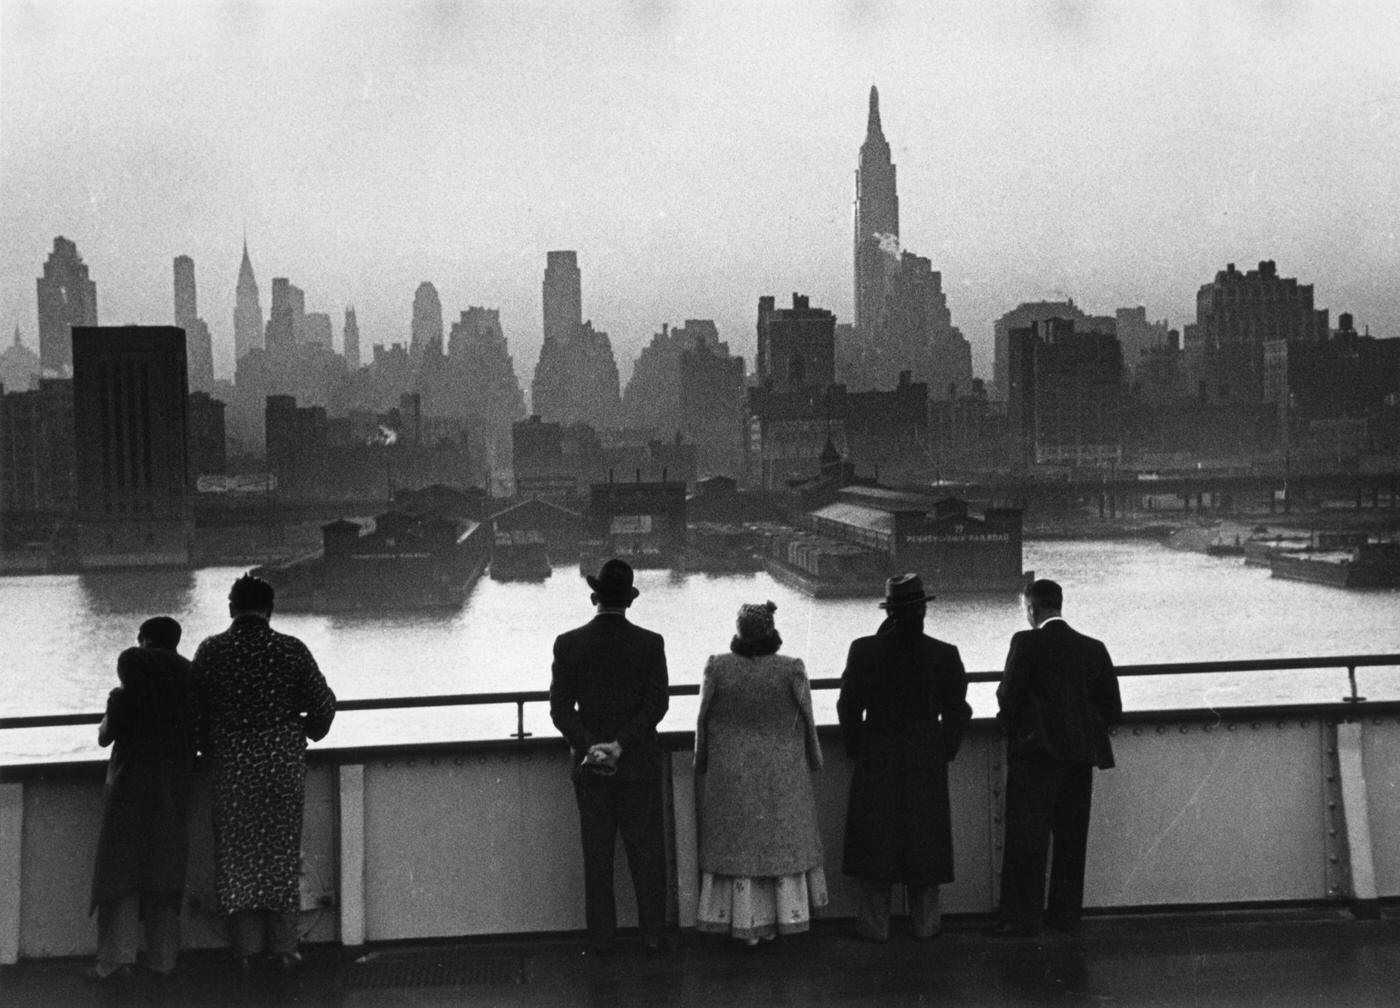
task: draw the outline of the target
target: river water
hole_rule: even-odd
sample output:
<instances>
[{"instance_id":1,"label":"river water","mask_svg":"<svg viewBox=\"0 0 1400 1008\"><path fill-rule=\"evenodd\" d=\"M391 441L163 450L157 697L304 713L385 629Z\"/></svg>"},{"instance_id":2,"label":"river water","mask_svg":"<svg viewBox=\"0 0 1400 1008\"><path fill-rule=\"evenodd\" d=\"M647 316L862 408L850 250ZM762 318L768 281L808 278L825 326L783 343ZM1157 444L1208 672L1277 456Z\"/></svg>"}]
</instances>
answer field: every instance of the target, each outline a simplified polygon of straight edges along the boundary
<instances>
[{"instance_id":1,"label":"river water","mask_svg":"<svg viewBox=\"0 0 1400 1008\"><path fill-rule=\"evenodd\" d=\"M1064 585L1066 618L1079 629L1104 640L1117 664L1385 653L1400 653L1400 591L1359 592L1273 579L1266 570L1139 541L1027 542L1024 566ZM574 570L559 570L540 584L479 582L460 612L366 615L274 615L274 627L305 640L339 697L356 698L547 689L553 636L590 617L586 585ZM190 572L139 572L0 578L0 605L5 627L0 715L99 711L115 679L115 656L132 643L140 620L164 612L184 625L183 653L191 654L200 639L227 626L225 594L238 569L211 568ZM875 600L812 600L763 574L716 576L642 570L632 619L665 635L672 683L698 682L707 656L726 649L739 603L774 600L785 653L802 657L812 678L839 677L849 640L873 631L882 617ZM1345 671L1124 679L1125 706L1138 709L1334 701L1345 693ZM503 737L516 727L514 706L344 713L322 746ZM1000 670L1010 635L1026 625L1014 594L941 598L930 605L927 632L958 645L969 671ZM96 757L95 728L0 731L0 763ZM1372 699L1400 699L1397 669L1361 670L1361 692ZM662 729L693 728L695 699L676 697ZM526 728L537 735L554 734L543 704L527 706ZM978 716L995 712L992 686L974 686L971 698ZM818 719L834 720L834 690L817 696Z\"/></svg>"}]
</instances>

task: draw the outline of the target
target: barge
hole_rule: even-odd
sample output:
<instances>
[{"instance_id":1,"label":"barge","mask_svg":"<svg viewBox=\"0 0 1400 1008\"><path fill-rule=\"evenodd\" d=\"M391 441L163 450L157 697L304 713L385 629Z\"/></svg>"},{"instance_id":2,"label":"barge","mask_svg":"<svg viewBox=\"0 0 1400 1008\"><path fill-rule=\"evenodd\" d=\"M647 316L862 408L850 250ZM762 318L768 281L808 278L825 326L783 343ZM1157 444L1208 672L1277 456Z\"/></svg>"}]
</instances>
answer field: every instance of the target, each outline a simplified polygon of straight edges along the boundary
<instances>
[{"instance_id":1,"label":"barge","mask_svg":"<svg viewBox=\"0 0 1400 1008\"><path fill-rule=\"evenodd\" d=\"M1360 544L1350 551L1313 551L1301 553L1273 553L1269 559L1271 576L1344 588L1400 588L1400 540Z\"/></svg>"}]
</instances>

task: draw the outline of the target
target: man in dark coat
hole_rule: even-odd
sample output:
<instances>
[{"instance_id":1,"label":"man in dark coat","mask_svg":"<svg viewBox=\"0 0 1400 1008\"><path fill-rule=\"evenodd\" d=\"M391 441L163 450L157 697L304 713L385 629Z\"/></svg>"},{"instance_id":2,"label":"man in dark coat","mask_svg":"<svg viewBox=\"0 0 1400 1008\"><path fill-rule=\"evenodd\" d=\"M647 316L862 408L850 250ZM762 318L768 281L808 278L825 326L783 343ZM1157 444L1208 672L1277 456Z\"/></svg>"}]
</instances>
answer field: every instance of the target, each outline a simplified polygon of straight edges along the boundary
<instances>
[{"instance_id":1,"label":"man in dark coat","mask_svg":"<svg viewBox=\"0 0 1400 1008\"><path fill-rule=\"evenodd\" d=\"M1112 663L1104 643L1074 631L1061 616L1063 593L1058 583L1042 579L1030 583L1023 592L1027 617L1033 629L1014 634L998 691L998 719L1008 740L1005 831L999 920L983 932L991 936L1029 936L1038 932L1044 907L1044 923L1057 930L1072 931L1080 924L1094 766L1104 769L1114 766L1107 728L1120 720L1123 707ZM1045 892L1046 857L1053 837L1053 853L1048 901Z\"/></svg>"},{"instance_id":2,"label":"man in dark coat","mask_svg":"<svg viewBox=\"0 0 1400 1008\"><path fill-rule=\"evenodd\" d=\"M138 632L138 646L121 652L117 663L120 685L111 691L99 733L99 745L113 745L104 790L104 804L90 901L98 916L98 949L93 978L104 981L128 977L137 958L142 921L145 926L148 969L162 977L174 970L180 942L179 918L187 864L186 812L196 748L195 717L189 662L175 651L182 633L178 621L164 616L145 620Z\"/></svg>"},{"instance_id":3,"label":"man in dark coat","mask_svg":"<svg viewBox=\"0 0 1400 1008\"><path fill-rule=\"evenodd\" d=\"M299 965L300 855L304 805L306 739L319 740L327 734L335 714L335 698L307 647L296 638L273 631L269 624L276 594L269 583L250 574L236 579L228 597L231 627L201 642L192 664L201 710L201 738L212 768L216 898L219 912L228 916L230 943L243 971L251 968L253 956L265 951L285 970Z\"/></svg>"},{"instance_id":4,"label":"man in dark coat","mask_svg":"<svg viewBox=\"0 0 1400 1008\"><path fill-rule=\"evenodd\" d=\"M918 575L906 574L888 579L884 607L889 616L875 635L859 638L850 645L837 707L847 755L856 761L848 802L843 872L858 879L857 936L874 941L888 940L891 888L900 883L906 886L914 936L921 939L935 937L941 924L937 887L954 879L947 764L955 758L972 711L966 701L967 677L957 648L923 633L928 596Z\"/></svg>"},{"instance_id":5,"label":"man in dark coat","mask_svg":"<svg viewBox=\"0 0 1400 1008\"><path fill-rule=\"evenodd\" d=\"M551 718L572 747L573 776L580 821L584 864L586 916L590 955L608 955L613 951L616 925L613 873L615 838L620 830L636 894L640 932L648 952L663 951L666 877L661 779L664 759L655 728L669 708L668 679L663 637L628 622L626 611L638 594L629 564L610 558L596 576L587 576L597 614L589 623L559 636L554 643L550 700Z\"/></svg>"}]
</instances>

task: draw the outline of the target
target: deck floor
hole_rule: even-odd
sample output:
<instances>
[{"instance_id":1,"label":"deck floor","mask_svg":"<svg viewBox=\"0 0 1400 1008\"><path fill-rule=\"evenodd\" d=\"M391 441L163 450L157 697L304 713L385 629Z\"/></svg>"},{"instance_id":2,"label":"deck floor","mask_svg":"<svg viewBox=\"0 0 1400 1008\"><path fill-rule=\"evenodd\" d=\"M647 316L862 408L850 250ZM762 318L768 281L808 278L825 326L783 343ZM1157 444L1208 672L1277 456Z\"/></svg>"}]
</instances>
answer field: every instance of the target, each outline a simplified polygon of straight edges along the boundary
<instances>
[{"instance_id":1,"label":"deck floor","mask_svg":"<svg viewBox=\"0 0 1400 1008\"><path fill-rule=\"evenodd\" d=\"M1236 1006L1380 1006L1400 1003L1400 908L1387 908L1377 920L1355 920L1345 911L1299 910L1091 917L1078 935L994 940L979 935L980 920L953 920L934 942L917 942L898 933L884 946L853 940L846 922L823 922L812 934L790 937L752 951L724 938L686 934L669 954L646 957L635 943L622 942L615 957L583 958L579 940L480 940L360 949L310 948L301 973L288 979L267 973L240 984L224 952L187 952L173 981L159 989L142 983L111 991L83 981L84 961L54 960L23 963L0 971L0 1003L9 1006L222 1005L413 1006L598 1006L602 1008L689 1006L957 1005Z\"/></svg>"}]
</instances>

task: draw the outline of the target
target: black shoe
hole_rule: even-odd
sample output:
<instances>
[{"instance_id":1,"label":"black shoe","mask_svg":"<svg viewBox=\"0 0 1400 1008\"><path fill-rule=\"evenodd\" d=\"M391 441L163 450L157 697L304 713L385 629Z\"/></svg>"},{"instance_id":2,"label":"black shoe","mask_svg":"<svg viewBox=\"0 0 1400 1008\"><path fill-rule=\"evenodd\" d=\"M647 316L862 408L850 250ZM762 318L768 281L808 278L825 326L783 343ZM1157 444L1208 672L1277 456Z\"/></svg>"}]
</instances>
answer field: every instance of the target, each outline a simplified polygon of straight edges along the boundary
<instances>
[{"instance_id":1,"label":"black shoe","mask_svg":"<svg viewBox=\"0 0 1400 1008\"><path fill-rule=\"evenodd\" d=\"M985 937L1006 938L1020 938L1033 937L1038 934L1038 929L1031 925L1000 921L982 928L981 933Z\"/></svg>"}]
</instances>

